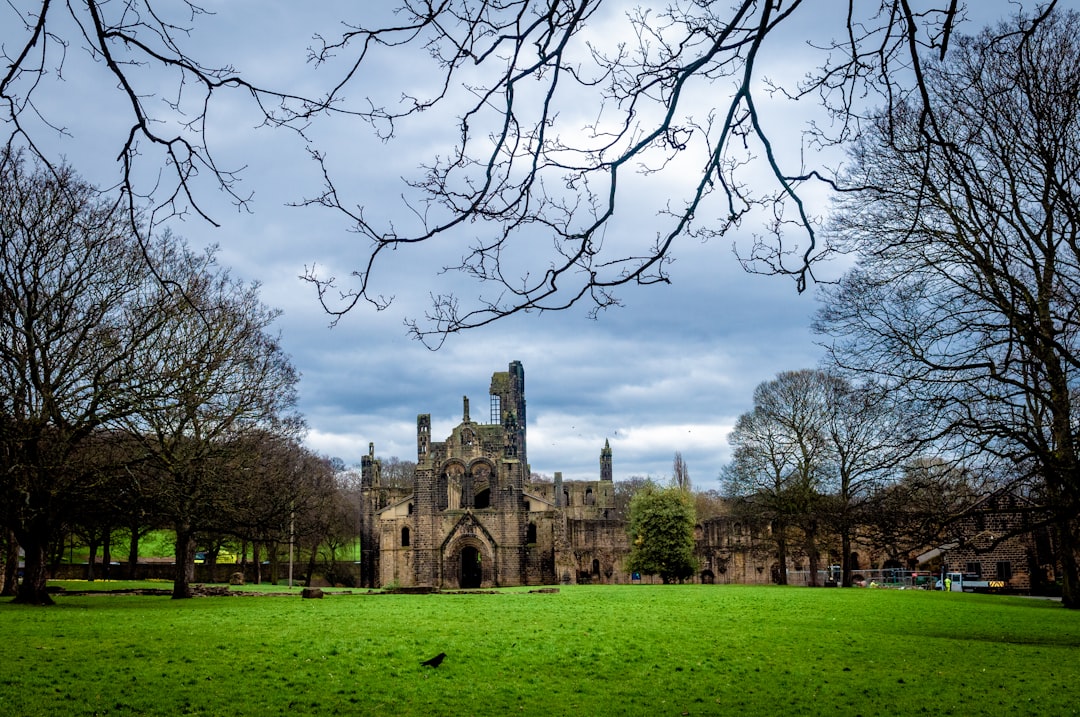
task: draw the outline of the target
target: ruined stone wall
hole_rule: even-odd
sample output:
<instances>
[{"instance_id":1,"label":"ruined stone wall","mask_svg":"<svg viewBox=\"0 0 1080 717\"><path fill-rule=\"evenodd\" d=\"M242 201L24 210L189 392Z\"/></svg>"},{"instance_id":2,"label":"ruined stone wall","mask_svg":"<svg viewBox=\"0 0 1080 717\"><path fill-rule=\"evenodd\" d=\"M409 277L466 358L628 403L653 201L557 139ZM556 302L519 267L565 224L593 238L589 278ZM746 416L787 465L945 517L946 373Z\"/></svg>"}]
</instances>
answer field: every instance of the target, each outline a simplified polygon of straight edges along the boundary
<instances>
[{"instance_id":1,"label":"ruined stone wall","mask_svg":"<svg viewBox=\"0 0 1080 717\"><path fill-rule=\"evenodd\" d=\"M627 583L631 577L624 567L630 545L626 530L627 526L624 521L611 519L575 519L567 518L565 546L558 558L561 581L573 583Z\"/></svg>"}]
</instances>

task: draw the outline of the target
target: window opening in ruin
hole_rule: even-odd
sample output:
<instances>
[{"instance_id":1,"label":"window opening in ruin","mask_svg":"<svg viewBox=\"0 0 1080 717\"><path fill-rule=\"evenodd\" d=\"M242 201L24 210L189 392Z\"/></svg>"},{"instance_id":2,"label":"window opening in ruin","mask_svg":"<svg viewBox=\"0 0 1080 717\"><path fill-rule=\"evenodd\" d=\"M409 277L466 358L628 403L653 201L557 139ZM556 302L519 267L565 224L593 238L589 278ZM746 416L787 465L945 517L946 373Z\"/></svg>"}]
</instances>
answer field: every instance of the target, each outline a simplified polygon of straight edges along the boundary
<instances>
[{"instance_id":1,"label":"window opening in ruin","mask_svg":"<svg viewBox=\"0 0 1080 717\"><path fill-rule=\"evenodd\" d=\"M491 395L490 414L490 423L493 425L498 425L502 423L501 410L501 397L497 395Z\"/></svg>"},{"instance_id":2,"label":"window opening in ruin","mask_svg":"<svg viewBox=\"0 0 1080 717\"><path fill-rule=\"evenodd\" d=\"M474 507L480 509L491 508L490 501L491 496L490 489L484 489L475 494Z\"/></svg>"},{"instance_id":3,"label":"window opening in ruin","mask_svg":"<svg viewBox=\"0 0 1080 717\"><path fill-rule=\"evenodd\" d=\"M407 507L408 515L412 515L414 507L413 503L409 503Z\"/></svg>"},{"instance_id":4,"label":"window opening in ruin","mask_svg":"<svg viewBox=\"0 0 1080 717\"><path fill-rule=\"evenodd\" d=\"M529 544L535 544L537 541L537 527L535 523L530 522L527 529L527 535L526 542Z\"/></svg>"},{"instance_id":5,"label":"window opening in ruin","mask_svg":"<svg viewBox=\"0 0 1080 717\"><path fill-rule=\"evenodd\" d=\"M460 586L463 589L471 589L481 587L482 579L482 572L481 555L478 549L472 546L465 546L460 553L461 563Z\"/></svg>"},{"instance_id":6,"label":"window opening in ruin","mask_svg":"<svg viewBox=\"0 0 1080 717\"><path fill-rule=\"evenodd\" d=\"M595 504L595 497L592 489L587 487L585 494L584 505L591 506Z\"/></svg>"},{"instance_id":7,"label":"window opening in ruin","mask_svg":"<svg viewBox=\"0 0 1080 717\"><path fill-rule=\"evenodd\" d=\"M598 559L594 559L592 562L592 575L599 576L600 572L600 563Z\"/></svg>"},{"instance_id":8,"label":"window opening in ruin","mask_svg":"<svg viewBox=\"0 0 1080 717\"><path fill-rule=\"evenodd\" d=\"M564 490L563 492L564 498L564 502L565 506L570 506L571 502L570 498L570 494L568 490Z\"/></svg>"},{"instance_id":9,"label":"window opening in ruin","mask_svg":"<svg viewBox=\"0 0 1080 717\"><path fill-rule=\"evenodd\" d=\"M401 532L401 547L410 547L410 531L409 527L402 527Z\"/></svg>"}]
</instances>

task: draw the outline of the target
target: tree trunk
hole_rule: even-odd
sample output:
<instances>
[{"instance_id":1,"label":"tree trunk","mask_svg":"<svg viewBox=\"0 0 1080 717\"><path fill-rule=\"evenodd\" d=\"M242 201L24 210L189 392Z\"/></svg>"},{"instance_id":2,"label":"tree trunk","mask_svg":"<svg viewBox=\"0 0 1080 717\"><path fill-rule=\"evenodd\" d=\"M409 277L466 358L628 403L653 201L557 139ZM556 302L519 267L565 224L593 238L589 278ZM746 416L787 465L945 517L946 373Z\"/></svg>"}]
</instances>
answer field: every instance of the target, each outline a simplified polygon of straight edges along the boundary
<instances>
[{"instance_id":1,"label":"tree trunk","mask_svg":"<svg viewBox=\"0 0 1080 717\"><path fill-rule=\"evenodd\" d=\"M95 565L98 546L97 533L92 528L89 532L88 547L88 556L86 574L86 579L90 582L95 581Z\"/></svg>"},{"instance_id":2,"label":"tree trunk","mask_svg":"<svg viewBox=\"0 0 1080 717\"><path fill-rule=\"evenodd\" d=\"M1058 520L1057 530L1058 536L1058 549L1062 575L1062 605L1069 609L1080 609L1080 595L1076 594L1080 586L1080 577L1078 577L1077 546L1071 518L1062 515Z\"/></svg>"},{"instance_id":3,"label":"tree trunk","mask_svg":"<svg viewBox=\"0 0 1080 717\"><path fill-rule=\"evenodd\" d=\"M134 525L130 527L130 539L128 553L128 572L127 579L132 580L137 579L137 572L139 552L139 546L140 534L138 526Z\"/></svg>"},{"instance_id":4,"label":"tree trunk","mask_svg":"<svg viewBox=\"0 0 1080 717\"><path fill-rule=\"evenodd\" d=\"M111 527L106 527L103 534L102 545L102 579L106 580L110 580L111 552L111 545L112 531Z\"/></svg>"},{"instance_id":5,"label":"tree trunk","mask_svg":"<svg viewBox=\"0 0 1080 717\"><path fill-rule=\"evenodd\" d=\"M253 541L252 546L253 559L255 571L255 585L261 584L262 580L261 562L260 555L260 543L256 541Z\"/></svg>"},{"instance_id":6,"label":"tree trunk","mask_svg":"<svg viewBox=\"0 0 1080 717\"><path fill-rule=\"evenodd\" d=\"M192 597L191 584L194 580L194 563L196 548L195 537L189 526L177 526L176 531L175 568L172 599L184 599Z\"/></svg>"},{"instance_id":7,"label":"tree trunk","mask_svg":"<svg viewBox=\"0 0 1080 717\"><path fill-rule=\"evenodd\" d=\"M23 578L18 588L14 603L33 605L46 606L55 604L47 590L48 571L47 566L47 541L40 541L33 539L27 534L23 533L19 540L25 555Z\"/></svg>"},{"instance_id":8,"label":"tree trunk","mask_svg":"<svg viewBox=\"0 0 1080 717\"><path fill-rule=\"evenodd\" d=\"M311 549L307 568L306 583L305 583L307 587L311 587L316 564L317 550L319 542L316 542Z\"/></svg>"},{"instance_id":9,"label":"tree trunk","mask_svg":"<svg viewBox=\"0 0 1080 717\"><path fill-rule=\"evenodd\" d=\"M220 545L215 543L215 546L206 551L205 556L205 563L210 584L218 582L217 577L217 560L220 550Z\"/></svg>"},{"instance_id":10,"label":"tree trunk","mask_svg":"<svg viewBox=\"0 0 1080 717\"><path fill-rule=\"evenodd\" d=\"M269 563L270 579L270 583L275 586L278 584L279 574L279 564L278 547L276 543L267 544L267 548Z\"/></svg>"},{"instance_id":11,"label":"tree trunk","mask_svg":"<svg viewBox=\"0 0 1080 717\"><path fill-rule=\"evenodd\" d=\"M809 572L808 587L820 587L818 576L820 565L820 553L817 546L816 538L818 527L816 521L809 521L808 526L805 530Z\"/></svg>"},{"instance_id":12,"label":"tree trunk","mask_svg":"<svg viewBox=\"0 0 1080 717\"><path fill-rule=\"evenodd\" d=\"M841 557L842 573L841 587L851 587L852 583L851 546L851 541L850 528L846 525L841 528L841 547L842 553Z\"/></svg>"},{"instance_id":13,"label":"tree trunk","mask_svg":"<svg viewBox=\"0 0 1080 717\"><path fill-rule=\"evenodd\" d=\"M19 552L18 545L13 532L9 530L4 530L3 551L3 572L0 576L0 597L12 597L16 594Z\"/></svg>"},{"instance_id":14,"label":"tree trunk","mask_svg":"<svg viewBox=\"0 0 1080 717\"><path fill-rule=\"evenodd\" d=\"M774 524L776 535L777 557L778 561L777 584L784 585L788 585L786 527L782 524Z\"/></svg>"}]
</instances>

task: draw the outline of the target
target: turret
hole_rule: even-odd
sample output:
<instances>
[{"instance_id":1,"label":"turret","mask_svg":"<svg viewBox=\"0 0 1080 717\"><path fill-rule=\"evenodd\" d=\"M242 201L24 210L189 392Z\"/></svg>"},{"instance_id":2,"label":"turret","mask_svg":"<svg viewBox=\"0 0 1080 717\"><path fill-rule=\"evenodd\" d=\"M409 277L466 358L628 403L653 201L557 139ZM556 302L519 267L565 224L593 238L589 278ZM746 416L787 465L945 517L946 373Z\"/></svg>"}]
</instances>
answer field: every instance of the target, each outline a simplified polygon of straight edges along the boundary
<instances>
[{"instance_id":1,"label":"turret","mask_svg":"<svg viewBox=\"0 0 1080 717\"><path fill-rule=\"evenodd\" d=\"M374 443L369 441L369 451L367 455L361 457L361 485L362 489L370 489L379 485L379 465L374 454Z\"/></svg>"},{"instance_id":2,"label":"turret","mask_svg":"<svg viewBox=\"0 0 1080 717\"><path fill-rule=\"evenodd\" d=\"M417 420L417 465L427 463L430 448L431 430L431 423L430 414L419 414Z\"/></svg>"},{"instance_id":3,"label":"turret","mask_svg":"<svg viewBox=\"0 0 1080 717\"><path fill-rule=\"evenodd\" d=\"M608 440L606 438L605 443L600 455L600 479L606 481L613 481L612 451Z\"/></svg>"},{"instance_id":4,"label":"turret","mask_svg":"<svg viewBox=\"0 0 1080 717\"><path fill-rule=\"evenodd\" d=\"M507 430L506 455L516 457L523 465L528 466L526 439L526 406L524 390L524 370L520 361L514 361L509 364L508 371L493 374L490 388L491 406L490 423L503 425Z\"/></svg>"}]
</instances>

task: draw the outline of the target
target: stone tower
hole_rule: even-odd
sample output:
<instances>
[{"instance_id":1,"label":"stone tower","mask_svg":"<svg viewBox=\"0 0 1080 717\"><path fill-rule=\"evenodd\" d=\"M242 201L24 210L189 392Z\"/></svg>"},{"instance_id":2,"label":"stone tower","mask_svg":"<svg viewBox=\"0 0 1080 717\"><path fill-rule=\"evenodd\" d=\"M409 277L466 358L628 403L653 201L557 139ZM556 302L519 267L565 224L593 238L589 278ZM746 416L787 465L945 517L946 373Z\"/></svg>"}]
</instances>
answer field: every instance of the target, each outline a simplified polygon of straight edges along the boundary
<instances>
[{"instance_id":1,"label":"stone tower","mask_svg":"<svg viewBox=\"0 0 1080 717\"><path fill-rule=\"evenodd\" d=\"M527 423L523 366L520 361L512 361L506 372L493 373L489 392L491 405L490 418L491 424L504 426L506 440L505 453L507 457L516 458L522 465L528 465L527 455L526 428Z\"/></svg>"},{"instance_id":2,"label":"stone tower","mask_svg":"<svg viewBox=\"0 0 1080 717\"><path fill-rule=\"evenodd\" d=\"M361 457L361 495L360 536L361 544L360 587L377 587L377 580L379 560L379 539L377 513L379 508L380 466L374 455L374 443L370 442L368 454Z\"/></svg>"},{"instance_id":3,"label":"stone tower","mask_svg":"<svg viewBox=\"0 0 1080 717\"><path fill-rule=\"evenodd\" d=\"M605 438L605 443L600 455L600 479L603 481L613 481L613 475L612 452L609 441Z\"/></svg>"}]
</instances>

